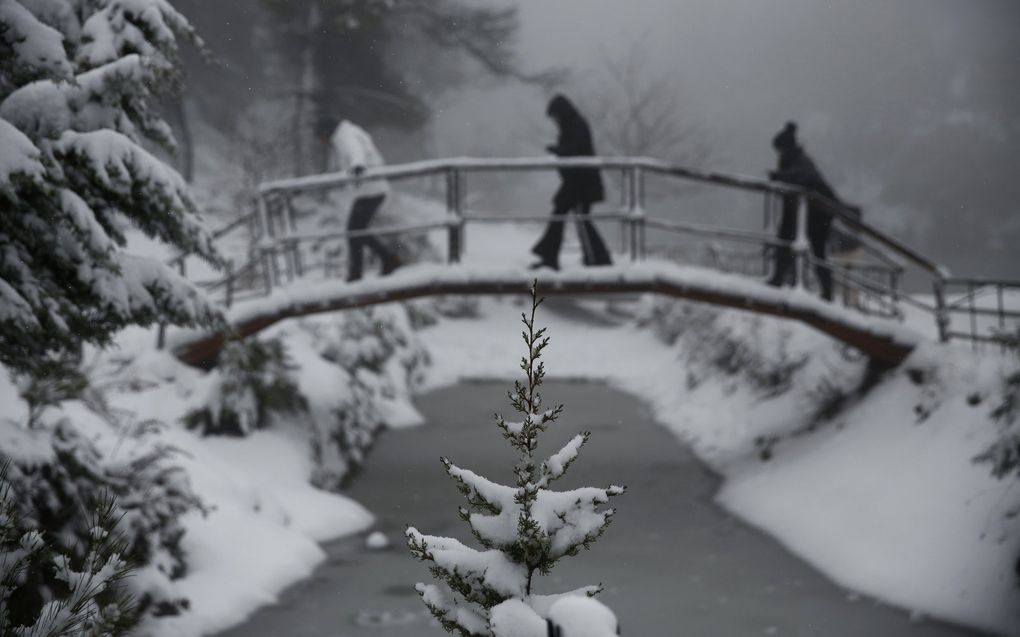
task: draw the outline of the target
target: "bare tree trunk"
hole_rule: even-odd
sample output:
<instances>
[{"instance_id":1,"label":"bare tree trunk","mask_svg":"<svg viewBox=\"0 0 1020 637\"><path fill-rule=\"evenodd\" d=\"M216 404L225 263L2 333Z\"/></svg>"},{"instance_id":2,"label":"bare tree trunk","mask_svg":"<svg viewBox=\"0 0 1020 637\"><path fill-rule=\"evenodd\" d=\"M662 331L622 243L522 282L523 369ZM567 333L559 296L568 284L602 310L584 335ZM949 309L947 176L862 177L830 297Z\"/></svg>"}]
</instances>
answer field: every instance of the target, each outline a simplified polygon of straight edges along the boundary
<instances>
[{"instance_id":1,"label":"bare tree trunk","mask_svg":"<svg viewBox=\"0 0 1020 637\"><path fill-rule=\"evenodd\" d=\"M307 163L305 137L308 131L307 123L308 119L307 112L309 102L315 87L314 60L314 43L321 21L318 5L312 1L309 5L305 26L304 45L300 55L300 76L295 98L295 107L292 122L293 136L293 163L295 175L305 174Z\"/></svg>"},{"instance_id":2,"label":"bare tree trunk","mask_svg":"<svg viewBox=\"0 0 1020 637\"><path fill-rule=\"evenodd\" d=\"M183 94L170 97L169 110L169 115L173 121L177 139L179 143L178 162L179 171L188 183L192 183L194 176L194 165L195 157L194 142L185 105L185 100Z\"/></svg>"}]
</instances>

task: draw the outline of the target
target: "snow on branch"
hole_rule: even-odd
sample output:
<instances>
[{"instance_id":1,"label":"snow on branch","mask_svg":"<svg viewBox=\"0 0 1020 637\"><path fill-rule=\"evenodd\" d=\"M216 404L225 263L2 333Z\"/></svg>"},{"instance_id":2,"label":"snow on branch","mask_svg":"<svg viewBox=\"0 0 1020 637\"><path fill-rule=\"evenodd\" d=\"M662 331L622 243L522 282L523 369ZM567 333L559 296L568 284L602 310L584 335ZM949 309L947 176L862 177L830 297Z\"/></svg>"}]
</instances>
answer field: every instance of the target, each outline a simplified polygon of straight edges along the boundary
<instances>
[{"instance_id":1,"label":"snow on branch","mask_svg":"<svg viewBox=\"0 0 1020 637\"><path fill-rule=\"evenodd\" d=\"M137 52L159 66L169 69L176 66L178 37L190 40L198 40L189 22L165 0L118 0L109 3L86 20L82 28L83 45L79 54L79 60L85 67L96 67L125 56L132 52Z\"/></svg>"},{"instance_id":2,"label":"snow on branch","mask_svg":"<svg viewBox=\"0 0 1020 637\"><path fill-rule=\"evenodd\" d=\"M30 139L14 126L3 119L0 119L0 147L3 151L0 155L0 196L11 193L11 181L14 176L22 176L38 182L45 170L41 162L41 151L34 145Z\"/></svg>"},{"instance_id":3,"label":"snow on branch","mask_svg":"<svg viewBox=\"0 0 1020 637\"><path fill-rule=\"evenodd\" d=\"M17 0L0 0L0 70L16 84L45 78L60 79L69 79L72 72L71 66L67 59L63 43L64 38L60 32L41 21L30 11Z\"/></svg>"},{"instance_id":4,"label":"snow on branch","mask_svg":"<svg viewBox=\"0 0 1020 637\"><path fill-rule=\"evenodd\" d=\"M197 254L216 265L220 262L188 191L188 185L177 172L141 146L147 140L173 150L173 135L153 104L154 93L172 88L178 75L177 38L198 41L189 24L166 0L108 0L64 2L0 1L0 364L28 370L47 353L76 349L84 342L107 344L112 333L128 325L163 321L186 325L210 324L216 313L199 291L158 261L121 253L130 227L185 254Z\"/></svg>"},{"instance_id":5,"label":"snow on branch","mask_svg":"<svg viewBox=\"0 0 1020 637\"><path fill-rule=\"evenodd\" d=\"M545 488L553 481L565 474L567 470L577 457L582 446L586 443L590 436L590 432L584 432L577 435L556 453L551 456L543 463L539 482L539 486Z\"/></svg>"},{"instance_id":6,"label":"snow on branch","mask_svg":"<svg viewBox=\"0 0 1020 637\"><path fill-rule=\"evenodd\" d=\"M178 214L180 210L195 211L186 183L176 171L120 133L105 129L84 133L66 130L54 146L54 152L65 162L67 178L102 217L115 212L131 219L146 235L163 238L216 262L215 250L206 228L195 216ZM116 225L107 221L103 226L109 228Z\"/></svg>"}]
</instances>

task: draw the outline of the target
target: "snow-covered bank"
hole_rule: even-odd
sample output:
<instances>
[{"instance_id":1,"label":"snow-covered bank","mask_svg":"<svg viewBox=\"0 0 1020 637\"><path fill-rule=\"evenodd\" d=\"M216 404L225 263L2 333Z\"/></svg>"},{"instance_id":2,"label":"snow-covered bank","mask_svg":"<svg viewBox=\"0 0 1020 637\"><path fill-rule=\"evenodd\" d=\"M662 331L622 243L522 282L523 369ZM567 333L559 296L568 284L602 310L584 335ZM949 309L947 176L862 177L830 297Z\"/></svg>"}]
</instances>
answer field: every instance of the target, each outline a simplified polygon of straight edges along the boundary
<instances>
[{"instance_id":1,"label":"snow-covered bank","mask_svg":"<svg viewBox=\"0 0 1020 637\"><path fill-rule=\"evenodd\" d=\"M357 469L380 426L411 426L421 421L409 398L425 353L414 339L403 307L391 307L282 324L264 335L283 344L288 354L287 366L307 407L295 413L275 415L268 426L241 438L226 436L200 437L179 427L172 432L187 455L185 465L196 491L211 509L205 516L193 515L186 522L185 549L190 570L175 583L180 595L192 600L189 612L149 621L143 632L160 636L191 636L215 633L243 620L257 608L274 602L285 588L309 576L325 556L318 543L369 529L375 520L365 507L333 491ZM131 394L132 408L144 414L155 406L164 420L180 422L188 411L207 403L210 388L220 394L217 373L201 374L160 352L150 354L162 370L162 382L149 392ZM212 397L214 405L222 404L222 395ZM166 413L171 404L180 412Z\"/></svg>"},{"instance_id":2,"label":"snow-covered bank","mask_svg":"<svg viewBox=\"0 0 1020 637\"><path fill-rule=\"evenodd\" d=\"M663 423L727 479L718 501L745 519L761 527L843 585L923 613L1008 634L1020 617L1012 566L1018 552L1020 493L1012 481L997 481L971 459L990 445L997 432L987 416L997 396L1004 360L976 358L963 348L924 345L901 367L861 394L867 379L865 363L825 337L801 325L742 313L646 299L637 310L638 322L616 311L634 312L631 302L549 299L538 315L554 340L546 353L549 370L558 377L603 379L645 400ZM317 542L369 528L373 516L351 500L309 486L318 467L308 445L321 429L307 419L282 420L245 438L201 437L177 424L186 413L204 403L212 378L154 350L151 333L133 329L91 367L94 380L108 384L112 405L171 424L159 439L178 448L194 489L210 509L208 515L190 514L184 519L187 573L169 583L171 595L190 599L189 612L149 622L145 631L155 635L200 635L228 627L274 599L285 587L309 575L324 556ZM399 369L417 355L413 347L387 359L379 322L342 324L339 314L282 323L264 336L284 341L295 365L295 375L320 423L349 394L352 378L335 361L375 361L361 372L361 384L375 384L378 405L392 425L415 423L408 385L392 385L402 374L370 375L372 365ZM431 387L452 384L465 377L515 378L522 297L482 300L473 319L444 319L419 332L433 360L423 380ZM122 435L71 402L54 415L85 423L104 449L115 450ZM417 321L431 322L427 310L417 309ZM12 406L4 416L21 417Z\"/></svg>"},{"instance_id":3,"label":"snow-covered bank","mask_svg":"<svg viewBox=\"0 0 1020 637\"><path fill-rule=\"evenodd\" d=\"M745 519L761 527L844 586L921 613L1011 635L1020 627L1020 605L1013 565L1020 553L1020 487L990 477L989 467L971 461L995 439L996 429L988 416L1008 360L976 358L962 347L927 345L869 390L865 363L820 334L796 324L734 312L650 303L642 312L645 322L673 344L624 320L616 323L605 302L556 301L548 301L541 318L553 340L546 353L548 369L556 376L603 379L648 401L661 421L727 479L718 501ZM434 357L433 385L447 384L466 377L513 378L516 341L492 336L517 332L520 308L512 299L483 303L484 320L443 322L424 333Z\"/></svg>"},{"instance_id":4,"label":"snow-covered bank","mask_svg":"<svg viewBox=\"0 0 1020 637\"><path fill-rule=\"evenodd\" d=\"M152 562L136 573L129 586L133 594L180 606L179 612L147 616L140 635L192 637L217 632L245 619L254 609L274 602L281 591L309 575L326 556L318 543L367 530L375 518L362 506L334 490L356 470L381 426L408 426L421 422L410 395L428 355L414 336L407 310L400 305L282 324L265 335L266 342L279 343L287 357L270 370L258 359L273 349L251 350L242 345L233 367L206 373L187 367L167 352L156 350L154 332L135 328L122 332L111 350L87 353L82 369L90 386L85 400L65 400L33 417L14 380L0 367L0 453L28 471L41 462L52 462L48 429L61 423L96 447L95 466L119 466L159 449L173 449L165 464L176 467L171 495L147 492L140 495L163 523ZM266 408L261 392L281 392L281 380L292 384L296 400ZM416 320L428 319L429 307L419 307ZM202 504L182 516L184 502ZM163 497L177 497L181 504L164 501ZM25 426L31 416L38 421L32 428ZM76 456L92 452L71 448ZM235 428L210 426L227 422Z\"/></svg>"},{"instance_id":5,"label":"snow-covered bank","mask_svg":"<svg viewBox=\"0 0 1020 637\"><path fill-rule=\"evenodd\" d=\"M141 633L180 637L210 634L240 622L258 607L275 602L281 590L309 576L326 555L317 543L365 530L371 526L374 517L358 503L341 495L316 489L309 483L310 467L307 432L273 430L256 432L246 439L204 439L179 431L183 449L189 456L186 466L196 491L211 510L205 515L192 515L185 521L186 533L183 542L189 569L183 578L174 582L177 593L190 601L190 609L180 615L148 620Z\"/></svg>"},{"instance_id":6,"label":"snow-covered bank","mask_svg":"<svg viewBox=\"0 0 1020 637\"><path fill-rule=\"evenodd\" d=\"M553 340L545 355L554 376L606 380L648 402L661 422L726 478L719 502L766 531L846 587L922 613L1010 635L1020 620L1013 565L1020 550L1020 491L1012 480L998 481L971 460L993 442L997 429L989 419L1008 360L977 358L965 348L923 344L903 366L874 381L862 359L821 334L796 323L676 302L549 299L538 316ZM357 464L382 420L393 426L414 424L418 419L409 395L418 382L435 388L469 377L516 378L523 296L473 302L445 299L449 312L473 318L436 320L434 307L396 305L280 323L260 337L285 342L297 384L308 403L308 413L277 420L244 438L201 436L179 424L186 414L207 404L218 376L188 368L155 347L152 333L137 329L123 333L116 348L89 362L91 380L105 386L112 406L133 412L137 421L155 417L169 424L158 440L178 447L193 489L211 510L184 518L186 573L174 580L148 572L171 596L190 599L188 612L148 622L146 633L159 636L209 634L241 621L257 607L274 602L285 587L309 575L324 555L316 543L369 528L373 518L360 504L309 486L310 479L335 487ZM114 455L125 436L75 402L50 414L80 423L105 451ZM373 411L361 427L333 429L336 412ZM22 420L24 411L10 398L2 416ZM422 369L424 352L414 340L427 343L432 365ZM410 324L431 325L405 339ZM0 387L0 399L15 395L10 385Z\"/></svg>"}]
</instances>

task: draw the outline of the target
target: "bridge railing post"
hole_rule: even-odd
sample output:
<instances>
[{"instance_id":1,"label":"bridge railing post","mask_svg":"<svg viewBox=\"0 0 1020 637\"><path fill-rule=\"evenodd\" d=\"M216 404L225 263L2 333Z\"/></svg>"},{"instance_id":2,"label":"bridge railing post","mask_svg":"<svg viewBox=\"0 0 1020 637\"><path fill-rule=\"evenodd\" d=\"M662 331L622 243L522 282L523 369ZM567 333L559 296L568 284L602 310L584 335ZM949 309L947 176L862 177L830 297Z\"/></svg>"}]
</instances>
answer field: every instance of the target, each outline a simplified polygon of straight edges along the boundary
<instances>
[{"instance_id":1,"label":"bridge railing post","mask_svg":"<svg viewBox=\"0 0 1020 637\"><path fill-rule=\"evenodd\" d=\"M950 341L949 330L950 322L948 309L946 301L945 288L946 283L944 278L938 276L933 283L933 288L935 307L935 318L939 340L944 343Z\"/></svg>"},{"instance_id":2,"label":"bridge railing post","mask_svg":"<svg viewBox=\"0 0 1020 637\"><path fill-rule=\"evenodd\" d=\"M226 273L225 284L225 307L230 308L232 304L233 300L234 287L235 283L234 276L234 264L233 259L227 259L225 266Z\"/></svg>"},{"instance_id":3,"label":"bridge railing post","mask_svg":"<svg viewBox=\"0 0 1020 637\"><path fill-rule=\"evenodd\" d=\"M643 258L646 252L645 213L644 170L639 166L631 166L626 169L626 194L627 218L626 223L629 227L629 242L631 261L637 261Z\"/></svg>"},{"instance_id":4,"label":"bridge railing post","mask_svg":"<svg viewBox=\"0 0 1020 637\"><path fill-rule=\"evenodd\" d=\"M804 289L809 271L809 245L807 234L808 200L807 195L799 195L798 200L796 219L796 233L792 248L795 261L793 271L795 288Z\"/></svg>"},{"instance_id":5,"label":"bridge railing post","mask_svg":"<svg viewBox=\"0 0 1020 637\"><path fill-rule=\"evenodd\" d=\"M463 185L463 174L460 168L449 168L446 174L446 189L448 236L448 263L460 263L463 247L464 227L463 204L464 200Z\"/></svg>"},{"instance_id":6,"label":"bridge railing post","mask_svg":"<svg viewBox=\"0 0 1020 637\"><path fill-rule=\"evenodd\" d=\"M259 240L258 249L262 265L265 296L270 294L273 286L273 272L275 268L273 263L272 244L275 233L271 222L265 194L258 197L258 215L262 230Z\"/></svg>"},{"instance_id":7,"label":"bridge railing post","mask_svg":"<svg viewBox=\"0 0 1020 637\"><path fill-rule=\"evenodd\" d=\"M280 221L284 237L283 248L288 277L290 281L303 275L302 269L299 241L290 238L298 231L292 197L284 195L282 213L285 218Z\"/></svg>"}]
</instances>

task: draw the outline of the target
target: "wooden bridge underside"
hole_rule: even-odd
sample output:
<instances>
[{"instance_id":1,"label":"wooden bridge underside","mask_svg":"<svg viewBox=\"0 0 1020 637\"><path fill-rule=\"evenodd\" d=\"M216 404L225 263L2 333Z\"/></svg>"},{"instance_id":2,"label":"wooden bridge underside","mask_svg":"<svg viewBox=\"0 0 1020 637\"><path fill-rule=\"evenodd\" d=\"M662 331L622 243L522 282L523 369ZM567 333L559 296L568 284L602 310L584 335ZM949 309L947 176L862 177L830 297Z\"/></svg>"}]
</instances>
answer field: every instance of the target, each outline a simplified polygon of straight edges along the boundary
<instances>
[{"instance_id":1,"label":"wooden bridge underside","mask_svg":"<svg viewBox=\"0 0 1020 637\"><path fill-rule=\"evenodd\" d=\"M862 352L881 365L896 366L904 360L917 342L914 335L894 322L854 315L803 293L770 288L758 282L734 277L734 285L720 285L718 279L700 280L654 273L639 267L637 272L614 267L589 270L539 275L539 293L543 296L571 295L575 296L650 293L800 321ZM431 277L402 276L400 272L389 277L351 284L327 283L317 295L306 293L285 297L278 302L256 304L251 310L231 313L228 328L218 332L194 333L179 339L172 345L175 355L187 364L203 367L214 366L219 353L229 339L248 337L284 319L438 295L528 295L535 274L526 271L492 274L472 273L462 268L450 268L454 272L437 272Z\"/></svg>"}]
</instances>

